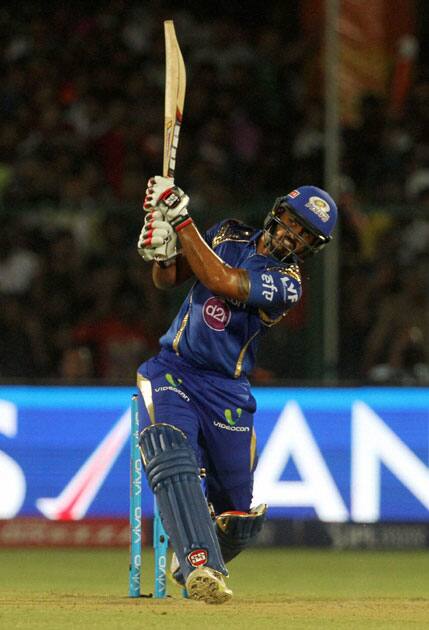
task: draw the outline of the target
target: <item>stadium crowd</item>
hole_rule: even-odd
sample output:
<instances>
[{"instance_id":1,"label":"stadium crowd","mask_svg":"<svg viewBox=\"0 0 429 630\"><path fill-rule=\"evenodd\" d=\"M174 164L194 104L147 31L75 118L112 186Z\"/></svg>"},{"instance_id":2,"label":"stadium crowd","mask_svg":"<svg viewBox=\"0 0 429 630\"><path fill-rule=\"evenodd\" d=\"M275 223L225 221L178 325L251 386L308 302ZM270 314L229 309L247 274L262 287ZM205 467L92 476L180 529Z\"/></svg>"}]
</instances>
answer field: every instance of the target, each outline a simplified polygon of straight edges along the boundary
<instances>
[{"instance_id":1,"label":"stadium crowd","mask_svg":"<svg viewBox=\"0 0 429 630\"><path fill-rule=\"evenodd\" d=\"M156 349L158 341L182 296L151 290L150 270L137 258L136 241L142 222L141 200L148 176L159 172L162 161L164 66L162 20L174 16L188 71L185 123L181 137L176 181L189 192L194 212L203 228L230 214L259 226L275 197L288 191L296 182L323 185L323 101L308 85L306 69L315 51L300 31L297 2L281 4L269 15L239 19L232 12L219 18L186 11L169 11L166 2L140 3L115 1L95 8L80 4L40 10L40 4L25 3L19 13L3 7L0 14L2 84L0 91L0 379L62 379L69 383L99 378L115 381L132 381L137 365ZM341 325L340 378L379 382L429 383L429 78L423 62L419 65L402 115L391 117L385 100L373 94L363 94L358 124L342 129L340 197ZM296 362L280 363L275 353L266 352L256 379L306 377L302 356L307 316L304 307L277 329ZM287 41L280 25L289 23Z\"/></svg>"}]
</instances>

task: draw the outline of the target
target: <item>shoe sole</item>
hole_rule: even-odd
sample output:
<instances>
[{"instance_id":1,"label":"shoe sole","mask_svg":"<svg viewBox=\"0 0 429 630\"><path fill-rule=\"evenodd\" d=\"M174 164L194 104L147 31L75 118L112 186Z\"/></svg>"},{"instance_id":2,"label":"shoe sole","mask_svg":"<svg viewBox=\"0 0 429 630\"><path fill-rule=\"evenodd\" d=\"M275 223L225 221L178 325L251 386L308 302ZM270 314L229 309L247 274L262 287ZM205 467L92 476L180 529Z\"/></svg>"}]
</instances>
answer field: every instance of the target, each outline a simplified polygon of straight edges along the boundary
<instances>
[{"instance_id":1,"label":"shoe sole","mask_svg":"<svg viewBox=\"0 0 429 630\"><path fill-rule=\"evenodd\" d=\"M196 601L203 601L208 604L221 604L229 601L232 597L232 591L224 584L222 579L218 578L214 573L206 568L201 567L194 570L188 577L186 584L187 593L189 598Z\"/></svg>"}]
</instances>

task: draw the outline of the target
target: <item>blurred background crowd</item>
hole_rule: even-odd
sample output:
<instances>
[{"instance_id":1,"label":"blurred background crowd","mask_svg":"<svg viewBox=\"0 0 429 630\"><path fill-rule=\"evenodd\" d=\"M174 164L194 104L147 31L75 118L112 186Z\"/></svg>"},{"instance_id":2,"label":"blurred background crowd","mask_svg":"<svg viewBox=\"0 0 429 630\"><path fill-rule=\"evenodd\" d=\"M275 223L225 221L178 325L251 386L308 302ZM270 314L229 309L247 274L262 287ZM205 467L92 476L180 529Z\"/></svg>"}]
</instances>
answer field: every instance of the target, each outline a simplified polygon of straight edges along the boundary
<instances>
[{"instance_id":1,"label":"blurred background crowd","mask_svg":"<svg viewBox=\"0 0 429 630\"><path fill-rule=\"evenodd\" d=\"M305 182L323 186L324 158L324 105L316 70L320 39L304 26L301 2L266 3L270 10L261 15L258 3L250 3L248 11L223 3L186 3L186 11L160 1L144 3L115 1L101 4L23 3L18 12L6 5L0 9L0 340L0 379L54 379L71 383L103 379L112 382L133 382L136 366L156 350L159 335L166 330L186 289L164 294L151 288L150 270L137 256L136 243L143 219L141 203L148 177L159 172L162 164L164 68L163 19L174 18L189 75L176 180L191 196L192 210L201 229L232 215L258 227L276 197ZM345 120L341 130L340 224L338 234L340 253L340 360L337 377L347 381L429 384L429 85L428 60L417 43L428 34L421 25L411 45L413 63L411 80L396 110L387 94L363 91L352 119ZM264 343L255 382L308 378L310 307L305 298Z\"/></svg>"}]
</instances>

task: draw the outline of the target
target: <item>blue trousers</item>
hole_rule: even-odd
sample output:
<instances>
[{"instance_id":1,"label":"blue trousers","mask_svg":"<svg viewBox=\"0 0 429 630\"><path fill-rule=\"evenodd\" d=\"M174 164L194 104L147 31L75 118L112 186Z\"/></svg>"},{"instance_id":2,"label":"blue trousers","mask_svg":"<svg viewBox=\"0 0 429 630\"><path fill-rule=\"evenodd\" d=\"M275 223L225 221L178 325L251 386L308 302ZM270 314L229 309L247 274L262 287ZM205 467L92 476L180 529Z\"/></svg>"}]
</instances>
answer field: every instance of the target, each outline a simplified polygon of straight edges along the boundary
<instances>
[{"instance_id":1,"label":"blue trousers","mask_svg":"<svg viewBox=\"0 0 429 630\"><path fill-rule=\"evenodd\" d=\"M141 365L138 370L137 381L139 393L139 411L141 430L150 423L161 422L171 424L184 432L197 456L200 466L206 470L205 487L208 501L212 503L217 514L230 510L248 511L251 505L253 485L253 475L256 464L256 438L253 425L253 416L256 404L247 379L231 379L213 371L201 370L191 365L170 351L162 350L159 354Z\"/></svg>"}]
</instances>

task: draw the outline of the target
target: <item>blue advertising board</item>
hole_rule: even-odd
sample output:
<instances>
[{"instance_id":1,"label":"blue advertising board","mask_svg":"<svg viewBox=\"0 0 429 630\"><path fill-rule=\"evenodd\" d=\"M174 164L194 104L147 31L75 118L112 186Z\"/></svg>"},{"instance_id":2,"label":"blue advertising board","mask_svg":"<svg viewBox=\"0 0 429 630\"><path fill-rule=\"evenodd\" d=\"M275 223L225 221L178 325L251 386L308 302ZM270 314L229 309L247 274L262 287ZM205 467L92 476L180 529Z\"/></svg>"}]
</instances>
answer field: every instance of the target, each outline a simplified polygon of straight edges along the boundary
<instances>
[{"instance_id":1,"label":"blue advertising board","mask_svg":"<svg viewBox=\"0 0 429 630\"><path fill-rule=\"evenodd\" d=\"M258 407L255 422L259 460L255 478L254 503L267 502L270 517L322 520L328 522L429 521L429 388L254 388ZM104 388L1 386L0 394L0 519L21 516L44 516L51 519L72 520L88 517L127 517L129 506L129 461L130 399L134 389L122 387ZM143 491L143 514L152 514L152 496L145 485Z\"/></svg>"}]
</instances>

